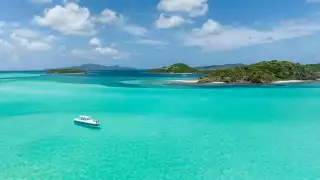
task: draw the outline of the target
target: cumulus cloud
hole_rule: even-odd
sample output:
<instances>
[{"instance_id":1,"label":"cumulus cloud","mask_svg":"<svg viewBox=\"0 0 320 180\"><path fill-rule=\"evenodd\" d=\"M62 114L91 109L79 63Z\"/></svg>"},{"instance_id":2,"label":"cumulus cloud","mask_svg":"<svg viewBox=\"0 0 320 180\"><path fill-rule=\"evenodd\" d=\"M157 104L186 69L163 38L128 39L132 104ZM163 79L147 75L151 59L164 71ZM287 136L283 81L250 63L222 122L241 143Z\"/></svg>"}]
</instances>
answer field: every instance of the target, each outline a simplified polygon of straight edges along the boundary
<instances>
[{"instance_id":1,"label":"cumulus cloud","mask_svg":"<svg viewBox=\"0 0 320 180\"><path fill-rule=\"evenodd\" d=\"M135 36L146 36L148 34L148 30L147 29L136 25L128 24L124 26L123 25L123 29L124 31L129 33Z\"/></svg>"},{"instance_id":2,"label":"cumulus cloud","mask_svg":"<svg viewBox=\"0 0 320 180\"><path fill-rule=\"evenodd\" d=\"M313 34L320 31L320 24L315 22L297 21L292 21L284 22L273 27L265 30L251 28L249 27L239 27L225 26L213 20L209 19L201 28L197 28L192 30L189 34L184 37L185 45L190 46L196 46L201 48L204 50L223 50L239 48L247 46L274 42L297 37L309 35Z\"/></svg>"},{"instance_id":3,"label":"cumulus cloud","mask_svg":"<svg viewBox=\"0 0 320 180\"><path fill-rule=\"evenodd\" d=\"M108 9L104 9L99 16L91 16L89 11L86 7L81 7L75 3L65 2L64 6L56 5L55 7L44 10L43 16L35 16L33 20L37 25L49 27L56 30L65 35L91 35L95 34L95 23L97 24L110 25L115 26L126 32L135 36L146 36L149 31L145 28L141 27L137 25L127 23L124 19L123 15L119 14L112 10Z\"/></svg>"},{"instance_id":4,"label":"cumulus cloud","mask_svg":"<svg viewBox=\"0 0 320 180\"><path fill-rule=\"evenodd\" d=\"M92 50L95 52L100 55L107 56L111 56L116 59L121 57L119 56L122 56L122 52L121 54L118 50L111 47L105 46L107 47L98 47Z\"/></svg>"},{"instance_id":5,"label":"cumulus cloud","mask_svg":"<svg viewBox=\"0 0 320 180\"><path fill-rule=\"evenodd\" d=\"M35 41L33 42L28 42L30 43L26 46L27 50L34 51L46 51L51 49L51 46L49 44L39 41Z\"/></svg>"},{"instance_id":6,"label":"cumulus cloud","mask_svg":"<svg viewBox=\"0 0 320 180\"><path fill-rule=\"evenodd\" d=\"M46 51L51 49L51 47L48 43L38 40L29 40L16 34L17 33L12 33L10 37L15 42L21 47L25 48L26 50L33 51Z\"/></svg>"},{"instance_id":7,"label":"cumulus cloud","mask_svg":"<svg viewBox=\"0 0 320 180\"><path fill-rule=\"evenodd\" d=\"M21 25L18 24L20 23L14 22L0 21L0 34L3 34L9 31L12 31L12 29L17 28Z\"/></svg>"},{"instance_id":8,"label":"cumulus cloud","mask_svg":"<svg viewBox=\"0 0 320 180\"><path fill-rule=\"evenodd\" d=\"M0 38L0 53L1 51L0 55L1 57L8 53L11 53L14 49L14 48L9 42L5 40Z\"/></svg>"},{"instance_id":9,"label":"cumulus cloud","mask_svg":"<svg viewBox=\"0 0 320 180\"><path fill-rule=\"evenodd\" d=\"M20 28L22 29L14 29L13 32L17 35L21 37L28 38L35 38L40 36L39 32L34 30L26 29Z\"/></svg>"},{"instance_id":10,"label":"cumulus cloud","mask_svg":"<svg viewBox=\"0 0 320 180\"><path fill-rule=\"evenodd\" d=\"M162 13L161 13L158 20L156 20L155 24L156 28L163 29L171 28L180 26L185 23L184 17L183 19L181 16L171 16L167 17Z\"/></svg>"},{"instance_id":11,"label":"cumulus cloud","mask_svg":"<svg viewBox=\"0 0 320 180\"><path fill-rule=\"evenodd\" d=\"M116 12L112 10L108 9L104 9L101 13L100 16L94 17L91 18L92 21L98 23L111 26L114 26L121 29L123 31L135 36L146 36L148 32L148 30L147 29L137 25L126 22L123 15Z\"/></svg>"},{"instance_id":12,"label":"cumulus cloud","mask_svg":"<svg viewBox=\"0 0 320 180\"><path fill-rule=\"evenodd\" d=\"M89 41L89 45L91 45L96 46L92 49L82 50L78 49L74 49L71 53L76 56L83 57L81 58L96 59L106 58L119 59L124 59L129 58L131 54L129 53L123 52L116 49L112 46L106 46L102 47L102 43L101 40L96 37L94 37Z\"/></svg>"},{"instance_id":13,"label":"cumulus cloud","mask_svg":"<svg viewBox=\"0 0 320 180\"><path fill-rule=\"evenodd\" d=\"M98 53L99 55L108 57L112 57L114 59L128 59L132 56L131 55L130 53L122 52L118 50L111 47L105 47L103 48L96 48L94 51Z\"/></svg>"},{"instance_id":14,"label":"cumulus cloud","mask_svg":"<svg viewBox=\"0 0 320 180\"><path fill-rule=\"evenodd\" d=\"M13 48L13 47L9 42L4 40L5 39L0 39L0 45L3 49L8 50L14 49Z\"/></svg>"},{"instance_id":15,"label":"cumulus cloud","mask_svg":"<svg viewBox=\"0 0 320 180\"><path fill-rule=\"evenodd\" d=\"M3 39L0 38L0 59L17 60L19 59L19 57L15 51L15 50L14 46L7 41Z\"/></svg>"},{"instance_id":16,"label":"cumulus cloud","mask_svg":"<svg viewBox=\"0 0 320 180\"><path fill-rule=\"evenodd\" d=\"M163 46L168 45L168 42L163 41L159 40L149 39L138 39L140 40L132 41L127 41L127 43L131 43L142 44L150 45L159 46Z\"/></svg>"},{"instance_id":17,"label":"cumulus cloud","mask_svg":"<svg viewBox=\"0 0 320 180\"><path fill-rule=\"evenodd\" d=\"M157 7L158 7L159 10L167 12L178 12L187 13L192 17L196 16L200 16L205 15L208 11L208 0L160 0L160 1Z\"/></svg>"},{"instance_id":18,"label":"cumulus cloud","mask_svg":"<svg viewBox=\"0 0 320 180\"><path fill-rule=\"evenodd\" d=\"M92 38L89 42L89 44L95 46L99 46L100 47L101 46L101 42L100 39L99 39L96 37Z\"/></svg>"},{"instance_id":19,"label":"cumulus cloud","mask_svg":"<svg viewBox=\"0 0 320 180\"><path fill-rule=\"evenodd\" d=\"M108 25L116 26L123 30L123 31L135 36L146 36L148 32L148 30L147 29L137 25L131 24L125 21L125 20L122 14L120 14L114 11L109 9L106 9L102 11L102 12L99 17L94 17L93 16L92 21L103 24Z\"/></svg>"},{"instance_id":20,"label":"cumulus cloud","mask_svg":"<svg viewBox=\"0 0 320 180\"><path fill-rule=\"evenodd\" d=\"M40 31L33 30L22 28L18 29L13 29L13 32L15 35L16 36L24 38L36 40L40 41L51 42L57 39L54 35L44 35L39 32Z\"/></svg>"},{"instance_id":21,"label":"cumulus cloud","mask_svg":"<svg viewBox=\"0 0 320 180\"><path fill-rule=\"evenodd\" d=\"M63 6L57 5L55 7L47 9L44 11L43 16L36 16L34 17L34 21L37 25L42 26L51 27L51 28L56 30L63 34L68 35L91 35L95 33L94 26L94 25L90 20L90 12L87 8L83 7L80 7L78 4L74 3L68 3Z\"/></svg>"},{"instance_id":22,"label":"cumulus cloud","mask_svg":"<svg viewBox=\"0 0 320 180\"><path fill-rule=\"evenodd\" d=\"M106 46L104 47L97 47L93 49L86 50L74 49L71 53L76 56L84 58L93 59L109 58L112 59L125 59L129 58L131 54L120 51L112 47Z\"/></svg>"},{"instance_id":23,"label":"cumulus cloud","mask_svg":"<svg viewBox=\"0 0 320 180\"><path fill-rule=\"evenodd\" d=\"M100 16L96 17L94 17L91 19L95 22L98 22L103 24L107 24L111 25L109 24L118 25L124 23L124 19L122 15L120 14L118 15L115 11L108 9L106 9L102 11Z\"/></svg>"},{"instance_id":24,"label":"cumulus cloud","mask_svg":"<svg viewBox=\"0 0 320 180\"><path fill-rule=\"evenodd\" d=\"M58 38L56 36L52 35L47 35L49 36L42 37L42 40L46 42L51 42L56 40Z\"/></svg>"}]
</instances>

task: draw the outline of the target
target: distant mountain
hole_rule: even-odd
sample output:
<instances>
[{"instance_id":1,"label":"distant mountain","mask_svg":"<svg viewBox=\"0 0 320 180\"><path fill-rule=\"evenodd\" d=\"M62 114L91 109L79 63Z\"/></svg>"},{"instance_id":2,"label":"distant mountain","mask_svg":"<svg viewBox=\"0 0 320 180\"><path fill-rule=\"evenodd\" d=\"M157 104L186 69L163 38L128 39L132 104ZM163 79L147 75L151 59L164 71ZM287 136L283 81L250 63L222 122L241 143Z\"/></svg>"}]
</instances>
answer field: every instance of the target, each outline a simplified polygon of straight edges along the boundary
<instances>
[{"instance_id":1,"label":"distant mountain","mask_svg":"<svg viewBox=\"0 0 320 180\"><path fill-rule=\"evenodd\" d=\"M107 66L96 64L84 64L80 66L74 66L70 68L72 68L86 70L135 70L135 68L127 67L117 66L119 65L111 66Z\"/></svg>"},{"instance_id":2,"label":"distant mountain","mask_svg":"<svg viewBox=\"0 0 320 180\"><path fill-rule=\"evenodd\" d=\"M197 69L204 70L218 69L225 68L229 68L238 66L242 66L246 65L241 63L237 63L235 64L231 64L217 65L205 66L197 67Z\"/></svg>"}]
</instances>

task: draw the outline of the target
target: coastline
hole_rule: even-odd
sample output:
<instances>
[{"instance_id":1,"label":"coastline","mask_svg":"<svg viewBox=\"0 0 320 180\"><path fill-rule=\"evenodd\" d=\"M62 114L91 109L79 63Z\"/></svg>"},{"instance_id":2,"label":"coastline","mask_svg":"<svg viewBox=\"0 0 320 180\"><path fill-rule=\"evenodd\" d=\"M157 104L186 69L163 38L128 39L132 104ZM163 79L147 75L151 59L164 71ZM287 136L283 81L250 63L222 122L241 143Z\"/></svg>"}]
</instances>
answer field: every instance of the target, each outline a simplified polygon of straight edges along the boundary
<instances>
[{"instance_id":1,"label":"coastline","mask_svg":"<svg viewBox=\"0 0 320 180\"><path fill-rule=\"evenodd\" d=\"M318 81L316 80L284 80L280 81L275 81L270 84L280 84L295 83L302 83L309 82Z\"/></svg>"},{"instance_id":2,"label":"coastline","mask_svg":"<svg viewBox=\"0 0 320 180\"><path fill-rule=\"evenodd\" d=\"M275 81L269 84L284 84L299 83L303 83L310 82L319 81L320 79L316 80L287 80ZM191 79L187 80L169 80L172 82L187 83L198 83L198 79ZM209 83L204 83L207 84L228 84L224 82L211 82Z\"/></svg>"},{"instance_id":3,"label":"coastline","mask_svg":"<svg viewBox=\"0 0 320 180\"><path fill-rule=\"evenodd\" d=\"M166 72L149 72L147 73L154 74L168 74L173 75L171 74L181 75L185 75L200 74L204 74L202 73L180 73Z\"/></svg>"},{"instance_id":4,"label":"coastline","mask_svg":"<svg viewBox=\"0 0 320 180\"><path fill-rule=\"evenodd\" d=\"M53 74L61 74L74 75L84 75L88 73L48 73L52 75Z\"/></svg>"},{"instance_id":5,"label":"coastline","mask_svg":"<svg viewBox=\"0 0 320 180\"><path fill-rule=\"evenodd\" d=\"M189 83L198 83L198 79L193 79L191 80L168 80L172 82ZM225 84L225 82L211 82L209 83L205 83L208 84Z\"/></svg>"}]
</instances>

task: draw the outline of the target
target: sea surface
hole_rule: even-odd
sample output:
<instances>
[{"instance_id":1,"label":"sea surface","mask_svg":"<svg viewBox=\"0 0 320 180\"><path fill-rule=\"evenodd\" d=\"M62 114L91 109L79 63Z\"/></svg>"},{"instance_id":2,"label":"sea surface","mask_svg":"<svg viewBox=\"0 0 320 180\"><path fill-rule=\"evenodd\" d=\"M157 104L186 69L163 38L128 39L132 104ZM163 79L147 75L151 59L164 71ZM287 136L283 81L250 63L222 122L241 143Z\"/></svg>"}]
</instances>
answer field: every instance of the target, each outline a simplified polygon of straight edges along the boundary
<instances>
[{"instance_id":1,"label":"sea surface","mask_svg":"<svg viewBox=\"0 0 320 180\"><path fill-rule=\"evenodd\" d=\"M320 179L320 83L252 86L216 85L193 85L174 83L168 80L196 78L200 75L172 75L150 74L145 71L94 71L87 75L48 75L40 72L0 72L0 180L78 180L83 179L100 180L311 180ZM89 115L101 122L101 129L88 128L74 124L72 119L79 115Z\"/></svg>"}]
</instances>

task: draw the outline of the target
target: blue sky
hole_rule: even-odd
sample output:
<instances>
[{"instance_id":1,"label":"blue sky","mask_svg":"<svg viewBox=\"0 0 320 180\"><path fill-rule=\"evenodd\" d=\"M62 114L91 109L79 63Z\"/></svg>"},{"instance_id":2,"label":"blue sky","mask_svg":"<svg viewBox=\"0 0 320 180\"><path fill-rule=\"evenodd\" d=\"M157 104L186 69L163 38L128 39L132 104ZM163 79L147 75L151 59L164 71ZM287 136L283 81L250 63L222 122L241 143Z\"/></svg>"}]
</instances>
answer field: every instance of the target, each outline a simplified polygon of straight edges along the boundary
<instances>
[{"instance_id":1,"label":"blue sky","mask_svg":"<svg viewBox=\"0 0 320 180\"><path fill-rule=\"evenodd\" d=\"M141 68L157 67L177 62L183 62L194 66L233 63L251 63L259 61L276 59L283 60L289 60L302 63L320 63L320 0L270 0L266 1L248 0L237 1L232 0L93 0L4 0L0 2L0 69L37 69L68 66L86 63L97 63L107 65L114 65L131 66Z\"/></svg>"}]
</instances>

